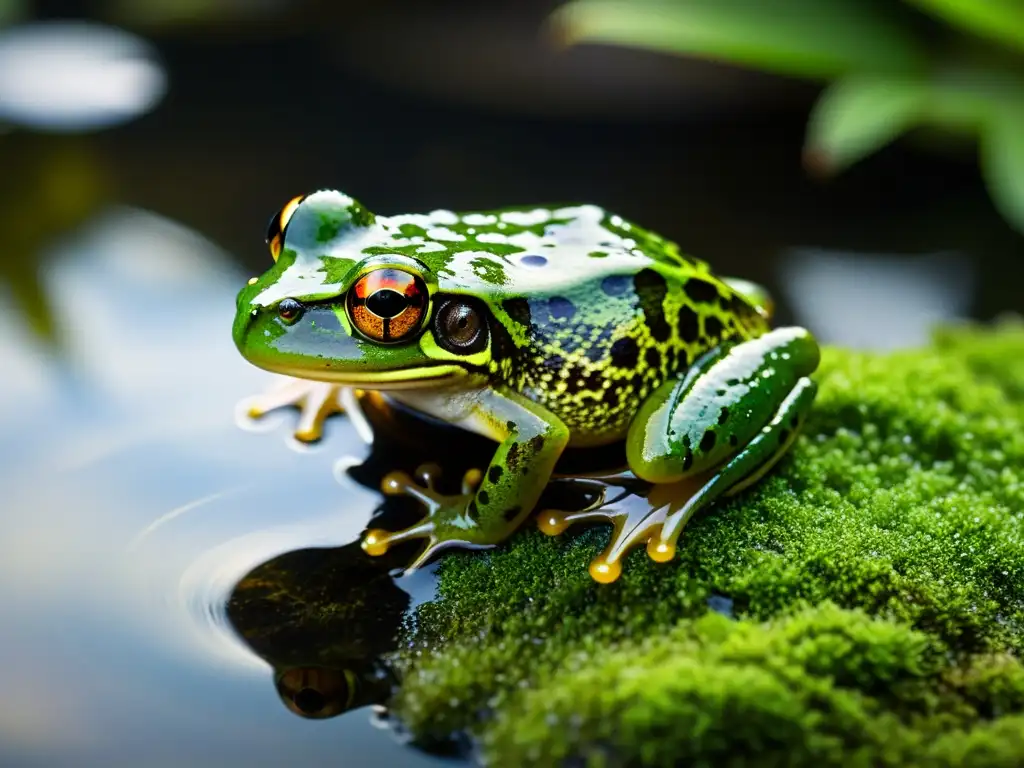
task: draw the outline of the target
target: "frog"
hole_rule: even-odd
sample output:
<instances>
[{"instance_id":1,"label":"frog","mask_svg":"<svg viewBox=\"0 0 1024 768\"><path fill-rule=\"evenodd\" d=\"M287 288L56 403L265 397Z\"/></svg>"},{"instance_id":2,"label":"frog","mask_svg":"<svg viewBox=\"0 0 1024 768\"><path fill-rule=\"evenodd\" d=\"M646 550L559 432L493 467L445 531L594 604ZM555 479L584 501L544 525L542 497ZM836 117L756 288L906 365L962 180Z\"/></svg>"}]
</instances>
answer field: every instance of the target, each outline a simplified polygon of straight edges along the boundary
<instances>
[{"instance_id":1,"label":"frog","mask_svg":"<svg viewBox=\"0 0 1024 768\"><path fill-rule=\"evenodd\" d=\"M575 518L536 508L562 454L571 449L622 443L628 473L655 487L676 489L682 498L616 528L607 549L591 563L590 574L604 584L620 577L624 554L640 546L659 564L674 559L682 529L694 514L756 483L791 449L815 401L819 346L811 331L798 326L772 327L774 304L768 292L751 281L717 275L706 262L683 252L675 242L592 203L526 206L458 213L443 208L427 213L377 215L344 191L323 189L294 197L271 218L266 237L273 264L239 291L233 329L234 345L249 363L287 378L285 387L250 409L254 417L286 405L299 405L304 440L319 437L324 419L346 408L341 392L373 393L423 416L489 438L495 451L466 475L456 493L441 493L429 471L416 478L397 471L384 478L383 493L415 497L424 507L423 519L401 530L365 530L361 544L368 556L379 556L401 543L416 540L424 546L407 570L416 570L446 549L489 549L500 545L535 512L542 530L555 536Z\"/></svg>"}]
</instances>

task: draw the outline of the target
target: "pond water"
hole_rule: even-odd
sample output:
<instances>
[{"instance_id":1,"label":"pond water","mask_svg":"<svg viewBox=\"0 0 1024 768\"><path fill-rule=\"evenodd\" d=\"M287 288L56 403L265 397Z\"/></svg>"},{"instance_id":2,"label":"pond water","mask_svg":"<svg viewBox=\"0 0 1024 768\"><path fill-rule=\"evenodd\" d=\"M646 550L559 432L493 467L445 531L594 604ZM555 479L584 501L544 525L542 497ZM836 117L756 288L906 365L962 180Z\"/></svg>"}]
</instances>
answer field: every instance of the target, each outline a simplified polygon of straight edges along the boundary
<instances>
[{"instance_id":1,"label":"pond water","mask_svg":"<svg viewBox=\"0 0 1024 768\"><path fill-rule=\"evenodd\" d=\"M115 63L100 49L127 45L98 31L93 51L64 37L56 60L35 40L5 30L4 120L50 130L108 126L90 135L36 134L2 125L5 179L0 209L6 244L0 266L0 765L441 765L453 761L409 747L380 714L393 680L379 658L397 647L403 617L434 593L434 567L397 579L392 572L418 545L369 559L357 545L365 527L403 528L417 512L409 499L383 498L377 489L385 471L415 468L438 444L376 431L372 444L358 422L334 417L322 442L310 447L293 439L294 410L249 423L240 405L278 380L243 361L230 340L235 295L249 275L270 265L261 237L265 218L293 195L328 186L345 188L380 214L571 201L594 202L676 240L720 271L765 283L779 300L779 321L807 325L826 343L882 350L924 344L934 323L1024 308L1013 276L1022 256L1021 240L994 211L974 168L974 155L939 160L903 145L888 149L829 185L807 180L798 162L813 90L727 69L704 70L662 56L611 49L541 51L537 31L550 3L500 3L473 13L406 2L338 8L338 24L325 23L320 6L302 26L267 24L265 38L226 15L220 27L137 39ZM447 477L456 478L481 452L480 439L449 434L444 444ZM644 499L621 493L616 524L647 512ZM62 331L57 349L28 329L52 323ZM304 3L205 4L269 10ZM730 616L729 598L714 596L710 607ZM43 4L40 13L62 15L67 4Z\"/></svg>"},{"instance_id":2,"label":"pond water","mask_svg":"<svg viewBox=\"0 0 1024 768\"><path fill-rule=\"evenodd\" d=\"M431 594L430 569L393 582L383 564L368 567L354 543L381 501L371 481L357 482L344 468L359 466L370 450L350 420L333 418L327 438L315 447L301 446L290 437L295 412L272 415L257 425L241 424L236 414L239 401L272 385L274 378L244 363L229 339L235 293L246 277L214 246L163 218L127 208L107 213L51 254L44 279L64 330L63 353L55 354L27 332L5 296L0 304L0 345L4 350L4 375L0 381L0 628L0 663L5 671L0 703L0 765L225 765L337 764L430 765L444 761L404 746L392 731L375 725L374 691L362 688L352 710L337 717L308 718L295 713L334 714L348 701L343 672L304 668L306 656L315 667L359 663L387 644L406 607ZM301 620L285 627L237 582L269 560L298 551L295 566L327 558L364 571L359 580L337 577L332 585L343 593L355 583L371 584L372 608L346 616L341 632L305 632ZM275 686L275 663L283 676L284 699Z\"/></svg>"},{"instance_id":3,"label":"pond water","mask_svg":"<svg viewBox=\"0 0 1024 768\"><path fill-rule=\"evenodd\" d=\"M358 543L368 524L393 530L411 524L420 513L412 499L381 496L381 479L394 468L409 472L444 448L445 482L453 482L480 457L483 439L425 424L364 401L365 418L330 418L324 440L311 446L295 440L296 410L280 411L254 422L246 417L246 401L281 381L243 361L229 336L236 293L248 277L228 255L186 227L141 209L110 208L43 255L42 283L54 309L60 344L52 346L30 332L15 302L0 294L0 337L5 373L0 382L0 614L0 661L6 673L0 701L0 765L199 765L351 762L360 765L434 765L453 760L412 748L388 719L384 705L397 680L383 659L409 638L400 631L412 608L435 595L434 566L400 577L419 545L411 542L377 559L364 555ZM595 481L577 498L587 505L601 498L599 513L581 517L629 527L649 513L645 492ZM836 293L834 268L823 275L810 269L790 277L818 283L808 294ZM918 308L904 325L904 344L921 331L932 294L923 293ZM838 299L827 310L793 301L812 319L843 315ZM592 467L593 455L571 471ZM945 312L956 298L944 294Z\"/></svg>"},{"instance_id":4,"label":"pond water","mask_svg":"<svg viewBox=\"0 0 1024 768\"><path fill-rule=\"evenodd\" d=\"M382 659L403 640L402 624L415 606L434 597L434 567L397 577L420 546L411 542L377 559L363 554L358 542L368 524L394 530L411 524L420 513L411 499L381 496L381 479L394 468L409 472L444 448L445 480L453 482L487 450L482 438L437 429L366 402L366 419L331 418L323 441L311 446L295 441L296 411L275 412L255 423L245 416L246 401L281 381L243 361L230 337L236 293L249 277L229 255L181 224L135 208L109 208L42 255L42 281L60 331L56 348L30 331L12 296L0 294L0 346L4 351L4 374L0 382L0 661L6 673L0 699L0 765L279 765L288 762L426 766L453 761L411 747L388 719L384 706L397 679ZM930 322L963 312L969 281L955 262L939 258L926 281L920 259L905 265L916 277L898 285L919 287L870 294L890 337L884 347L919 343ZM814 327L832 325L831 339L852 343L841 322L863 303L840 267L817 256L790 261L793 307ZM628 528L650 511L644 492L595 481L580 499L614 513L582 516ZM880 284L899 277L898 261L878 262ZM866 347L880 345L861 328Z\"/></svg>"}]
</instances>

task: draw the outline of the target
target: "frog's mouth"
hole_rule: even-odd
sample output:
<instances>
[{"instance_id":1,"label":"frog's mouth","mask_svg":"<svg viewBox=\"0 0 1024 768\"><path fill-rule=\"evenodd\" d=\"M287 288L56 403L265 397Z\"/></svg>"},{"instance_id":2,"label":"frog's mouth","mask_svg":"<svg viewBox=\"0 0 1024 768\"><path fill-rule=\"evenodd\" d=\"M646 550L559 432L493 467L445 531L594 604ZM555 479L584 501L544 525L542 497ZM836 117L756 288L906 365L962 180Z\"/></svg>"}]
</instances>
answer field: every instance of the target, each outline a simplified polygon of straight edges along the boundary
<instances>
[{"instance_id":1,"label":"frog's mouth","mask_svg":"<svg viewBox=\"0 0 1024 768\"><path fill-rule=\"evenodd\" d=\"M448 363L440 363L403 369L364 371L341 370L326 368L309 369L296 366L282 365L278 366L260 365L268 370L288 376L380 391L401 390L436 387L442 384L460 380L468 382L471 372L459 365Z\"/></svg>"}]
</instances>

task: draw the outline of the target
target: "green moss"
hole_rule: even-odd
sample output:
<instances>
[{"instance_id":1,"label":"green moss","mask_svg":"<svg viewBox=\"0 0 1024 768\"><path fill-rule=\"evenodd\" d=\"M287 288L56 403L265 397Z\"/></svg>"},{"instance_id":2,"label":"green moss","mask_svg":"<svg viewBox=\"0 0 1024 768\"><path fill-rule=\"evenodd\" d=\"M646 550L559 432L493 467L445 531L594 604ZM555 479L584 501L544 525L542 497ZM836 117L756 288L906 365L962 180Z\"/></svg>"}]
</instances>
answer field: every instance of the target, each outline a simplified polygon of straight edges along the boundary
<instances>
[{"instance_id":1,"label":"green moss","mask_svg":"<svg viewBox=\"0 0 1024 768\"><path fill-rule=\"evenodd\" d=\"M406 676L393 710L422 742L468 733L491 765L560 764L571 757L583 765L1016 765L1024 755L1024 667L1017 658L1024 645L1024 325L1007 322L990 331L968 328L944 331L932 348L884 356L827 350L818 377L821 389L814 412L791 455L759 485L690 523L674 562L655 565L639 550L628 557L621 580L605 587L591 581L586 565L608 539L607 529L572 531L553 539L528 529L494 552L448 555L440 567L439 599L418 609L414 645L398 660Z\"/></svg>"}]
</instances>

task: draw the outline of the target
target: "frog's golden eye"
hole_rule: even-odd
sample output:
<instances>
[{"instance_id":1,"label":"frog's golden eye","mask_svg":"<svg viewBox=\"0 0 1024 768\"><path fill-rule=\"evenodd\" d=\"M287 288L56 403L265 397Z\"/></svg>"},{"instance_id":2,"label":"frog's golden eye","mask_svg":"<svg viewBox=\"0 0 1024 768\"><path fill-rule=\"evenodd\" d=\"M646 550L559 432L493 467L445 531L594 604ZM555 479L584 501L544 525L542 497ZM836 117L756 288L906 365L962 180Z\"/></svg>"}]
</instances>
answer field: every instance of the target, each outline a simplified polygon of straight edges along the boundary
<instances>
[{"instance_id":1,"label":"frog's golden eye","mask_svg":"<svg viewBox=\"0 0 1024 768\"><path fill-rule=\"evenodd\" d=\"M306 195L301 195L293 198L276 214L272 217L269 223L266 238L273 260L277 261L283 249L284 235L288 222L301 202L305 199Z\"/></svg>"},{"instance_id":2,"label":"frog's golden eye","mask_svg":"<svg viewBox=\"0 0 1024 768\"><path fill-rule=\"evenodd\" d=\"M426 312L428 292L424 282L418 277L402 270L390 268L379 268L360 277L348 293L348 312L354 326L365 336L375 341L389 343L405 340L419 330Z\"/></svg>"}]
</instances>

